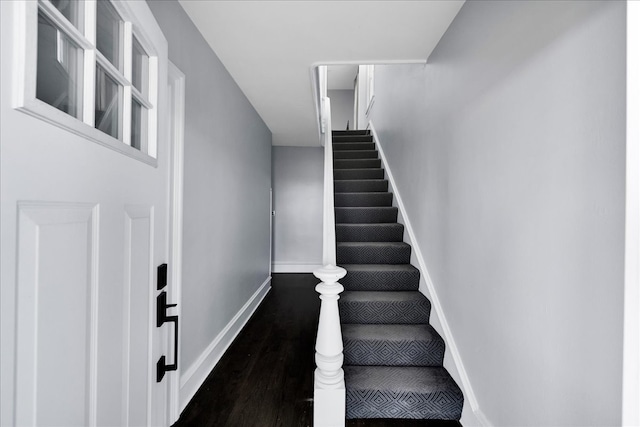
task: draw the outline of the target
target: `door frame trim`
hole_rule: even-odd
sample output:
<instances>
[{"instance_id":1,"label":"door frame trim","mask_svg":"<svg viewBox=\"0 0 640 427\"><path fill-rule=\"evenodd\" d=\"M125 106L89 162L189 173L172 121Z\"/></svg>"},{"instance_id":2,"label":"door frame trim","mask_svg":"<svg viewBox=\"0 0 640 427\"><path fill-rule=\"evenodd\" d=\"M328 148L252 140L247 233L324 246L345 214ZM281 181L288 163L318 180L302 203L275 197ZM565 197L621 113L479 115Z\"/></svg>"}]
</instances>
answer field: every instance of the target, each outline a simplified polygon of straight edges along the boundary
<instances>
[{"instance_id":1,"label":"door frame trim","mask_svg":"<svg viewBox=\"0 0 640 427\"><path fill-rule=\"evenodd\" d=\"M622 385L622 424L630 426L640 424L640 355L640 120L640 50L640 2L627 0L627 62L626 155L626 191L625 254L624 313L624 331Z\"/></svg>"},{"instance_id":2,"label":"door frame trim","mask_svg":"<svg viewBox=\"0 0 640 427\"><path fill-rule=\"evenodd\" d=\"M168 84L172 102L168 107L168 112L171 126L170 139L170 150L171 154L170 167L169 233L169 292L172 301L177 304L175 311L179 317L182 312L182 257L183 225L183 196L184 174L184 144L186 80L185 74L172 62L168 60ZM181 363L180 352L175 356L177 361L177 370L168 377L168 415L169 425L175 423L180 415L180 383ZM183 336L182 331L183 322L179 322L178 336Z\"/></svg>"}]
</instances>

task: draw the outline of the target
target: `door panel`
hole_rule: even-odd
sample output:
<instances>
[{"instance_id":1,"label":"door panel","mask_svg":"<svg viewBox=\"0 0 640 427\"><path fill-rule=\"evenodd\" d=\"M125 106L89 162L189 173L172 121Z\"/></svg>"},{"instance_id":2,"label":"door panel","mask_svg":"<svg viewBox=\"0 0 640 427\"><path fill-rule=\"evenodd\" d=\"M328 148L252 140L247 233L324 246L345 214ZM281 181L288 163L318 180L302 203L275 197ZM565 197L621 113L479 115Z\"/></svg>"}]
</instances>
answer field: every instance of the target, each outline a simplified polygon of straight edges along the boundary
<instances>
[{"instance_id":1,"label":"door panel","mask_svg":"<svg viewBox=\"0 0 640 427\"><path fill-rule=\"evenodd\" d=\"M152 208L139 206L134 207L128 206L125 210L125 229L127 234L125 241L125 271L127 275L125 295L125 306L127 310L125 326L125 352L127 359L124 370L127 374L125 381L127 416L124 426L140 426L147 425L149 420L150 388L151 375L149 362L152 358L150 352L149 337L152 332L151 315L149 308L149 301L153 299L152 286L152 270L153 248L152 233L153 227Z\"/></svg>"},{"instance_id":2,"label":"door panel","mask_svg":"<svg viewBox=\"0 0 640 427\"><path fill-rule=\"evenodd\" d=\"M17 333L18 339L16 372L18 403L16 417L17 425L41 425L45 420L48 425L67 425L82 426L89 425L95 416L94 400L96 394L94 341L96 337L96 326L92 313L96 307L96 248L95 233L97 229L96 208L90 205L38 203L18 205L18 268ZM65 412L58 408L69 408Z\"/></svg>"}]
</instances>

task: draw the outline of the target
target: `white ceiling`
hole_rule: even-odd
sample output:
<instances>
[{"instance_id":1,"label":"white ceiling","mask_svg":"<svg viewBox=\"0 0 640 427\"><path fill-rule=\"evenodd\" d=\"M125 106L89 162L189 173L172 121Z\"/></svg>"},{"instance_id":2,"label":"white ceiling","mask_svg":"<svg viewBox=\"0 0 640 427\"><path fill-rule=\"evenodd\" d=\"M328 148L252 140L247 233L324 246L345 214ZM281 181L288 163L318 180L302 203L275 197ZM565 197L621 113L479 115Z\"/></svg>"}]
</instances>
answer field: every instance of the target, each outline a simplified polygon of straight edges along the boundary
<instances>
[{"instance_id":1,"label":"white ceiling","mask_svg":"<svg viewBox=\"0 0 640 427\"><path fill-rule=\"evenodd\" d=\"M363 1L299 0L269 1L230 1L178 0L273 133L273 145L306 146L319 146L311 74L314 66L324 64L365 64L411 62L424 62L428 57L462 6L464 0Z\"/></svg>"}]
</instances>

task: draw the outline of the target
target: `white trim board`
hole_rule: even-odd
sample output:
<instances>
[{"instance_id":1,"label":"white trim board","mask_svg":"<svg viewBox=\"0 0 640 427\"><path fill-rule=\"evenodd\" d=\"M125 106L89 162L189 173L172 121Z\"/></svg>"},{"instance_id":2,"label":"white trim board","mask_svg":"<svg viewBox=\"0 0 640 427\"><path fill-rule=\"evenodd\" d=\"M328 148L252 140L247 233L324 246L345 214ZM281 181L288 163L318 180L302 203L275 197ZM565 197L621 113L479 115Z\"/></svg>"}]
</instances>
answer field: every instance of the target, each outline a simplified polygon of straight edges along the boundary
<instances>
[{"instance_id":1,"label":"white trim board","mask_svg":"<svg viewBox=\"0 0 640 427\"><path fill-rule=\"evenodd\" d=\"M640 178L640 126L638 119L640 111L640 29L637 25L640 21L640 2L627 0L627 120L626 143L626 205L625 250L624 331L623 358L622 425L629 426L640 425L640 344Z\"/></svg>"},{"instance_id":2,"label":"white trim board","mask_svg":"<svg viewBox=\"0 0 640 427\"><path fill-rule=\"evenodd\" d=\"M187 369L184 372L180 379L180 412L182 412L200 387L245 325L270 290L271 277L268 277L256 291L203 352L197 360Z\"/></svg>"},{"instance_id":3,"label":"white trim board","mask_svg":"<svg viewBox=\"0 0 640 427\"><path fill-rule=\"evenodd\" d=\"M180 317L182 313L182 270L183 248L183 208L184 168L184 142L186 83L186 76L176 65L168 61L168 82L170 94L170 107L166 109L167 119L171 126L170 133L170 191L169 222L170 286L169 291L173 301L177 304L176 313ZM168 403L169 407L168 414L170 426L178 420L181 411L180 402L180 379L182 369L179 359L175 375L168 376ZM182 323L179 324L178 336L182 336Z\"/></svg>"},{"instance_id":4,"label":"white trim board","mask_svg":"<svg viewBox=\"0 0 640 427\"><path fill-rule=\"evenodd\" d=\"M312 273L319 268L323 267L322 263L314 264L303 263L299 263L291 262L293 263L281 262L274 262L272 265L272 273Z\"/></svg>"},{"instance_id":5,"label":"white trim board","mask_svg":"<svg viewBox=\"0 0 640 427\"><path fill-rule=\"evenodd\" d=\"M491 427L491 423L480 409L478 402L465 369L459 352L434 286L426 266L425 261L414 233L406 210L390 169L373 123L369 120L368 127L372 135L381 159L382 165L394 196L394 203L398 208L400 216L399 222L403 223L412 249L412 262L416 261L421 274L419 290L430 300L434 312L437 318L431 320L437 320L440 325L432 324L442 334L446 344L446 348L452 359L445 357L444 366L451 372L456 371L460 380L465 398L465 403L469 403L472 413L463 410L463 417L461 421L464 425L479 425L485 427Z\"/></svg>"}]
</instances>

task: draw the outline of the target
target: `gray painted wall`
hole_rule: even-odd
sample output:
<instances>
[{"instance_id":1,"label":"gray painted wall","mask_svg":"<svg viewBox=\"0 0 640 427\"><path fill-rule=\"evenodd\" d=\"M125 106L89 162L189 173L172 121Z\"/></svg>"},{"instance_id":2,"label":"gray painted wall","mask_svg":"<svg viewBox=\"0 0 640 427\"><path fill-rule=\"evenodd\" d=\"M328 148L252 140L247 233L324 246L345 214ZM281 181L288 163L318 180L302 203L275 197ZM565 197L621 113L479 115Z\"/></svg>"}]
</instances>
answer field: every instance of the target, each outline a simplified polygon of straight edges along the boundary
<instances>
[{"instance_id":1,"label":"gray painted wall","mask_svg":"<svg viewBox=\"0 0 640 427\"><path fill-rule=\"evenodd\" d=\"M322 265L322 229L324 148L288 147L273 147L272 170L274 209L276 213L273 226L273 253L274 271L292 270L289 266Z\"/></svg>"},{"instance_id":2,"label":"gray painted wall","mask_svg":"<svg viewBox=\"0 0 640 427\"><path fill-rule=\"evenodd\" d=\"M376 66L376 101L371 115L449 324L482 411L493 425L620 425L621 417L625 138L625 2L491 2L467 2L425 65Z\"/></svg>"},{"instance_id":3,"label":"gray painted wall","mask_svg":"<svg viewBox=\"0 0 640 427\"><path fill-rule=\"evenodd\" d=\"M266 279L269 275L269 241L271 161L271 133L214 53L202 37L177 1L149 1L148 3L169 42L169 58L186 76L186 108L184 170L184 237L182 307L182 322L184 333L181 338L181 358L183 362L183 371L189 368Z\"/></svg>"},{"instance_id":4,"label":"gray painted wall","mask_svg":"<svg viewBox=\"0 0 640 427\"><path fill-rule=\"evenodd\" d=\"M346 129L347 120L349 121L351 130L353 127L354 105L354 90L328 90L328 96L331 100L331 110L332 128L335 130L342 130Z\"/></svg>"}]
</instances>

